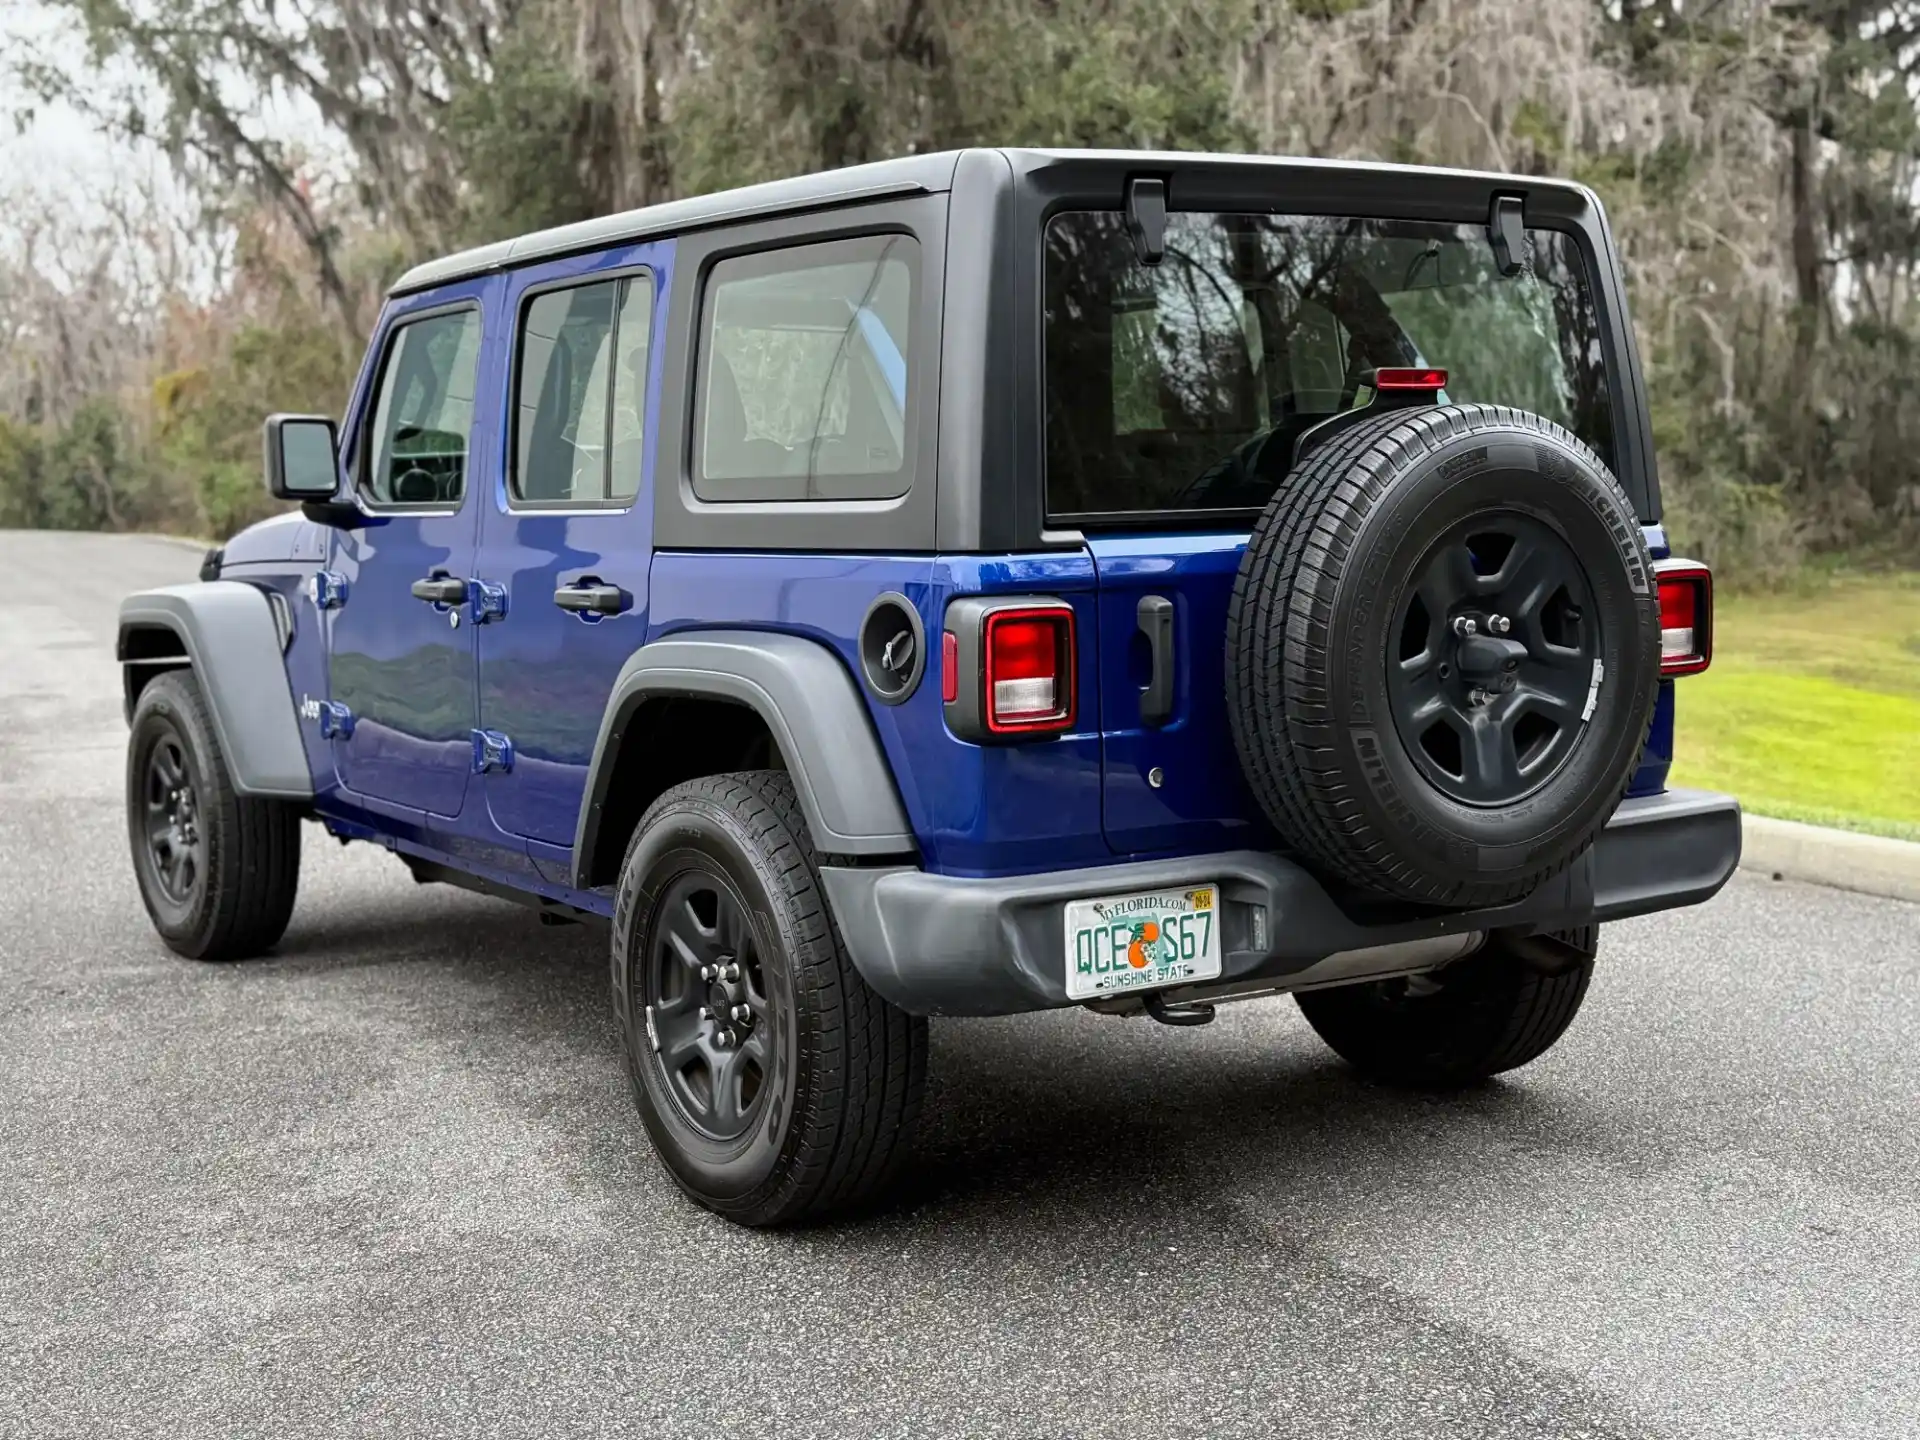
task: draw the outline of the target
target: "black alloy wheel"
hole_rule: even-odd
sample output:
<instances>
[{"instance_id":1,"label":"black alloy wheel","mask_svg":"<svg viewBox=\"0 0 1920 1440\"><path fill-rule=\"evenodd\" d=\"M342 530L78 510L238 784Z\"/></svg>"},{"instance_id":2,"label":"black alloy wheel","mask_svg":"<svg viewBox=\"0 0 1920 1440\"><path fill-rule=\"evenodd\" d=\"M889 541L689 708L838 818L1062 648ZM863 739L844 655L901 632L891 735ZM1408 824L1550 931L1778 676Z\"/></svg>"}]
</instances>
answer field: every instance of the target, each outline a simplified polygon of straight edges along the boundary
<instances>
[{"instance_id":1,"label":"black alloy wheel","mask_svg":"<svg viewBox=\"0 0 1920 1440\"><path fill-rule=\"evenodd\" d=\"M1456 526L1426 552L1401 598L1388 663L1388 689L1392 716L1406 752L1437 790L1464 804L1495 809L1524 800L1560 772L1576 748L1591 712L1604 638L1584 568L1563 534L1538 519L1515 512L1496 512Z\"/></svg>"},{"instance_id":2,"label":"black alloy wheel","mask_svg":"<svg viewBox=\"0 0 1920 1440\"><path fill-rule=\"evenodd\" d=\"M181 736L171 729L157 738L148 755L144 783L146 854L153 881L169 901L180 907L190 906L207 874L206 844L202 832L192 764Z\"/></svg>"},{"instance_id":3,"label":"black alloy wheel","mask_svg":"<svg viewBox=\"0 0 1920 1440\"><path fill-rule=\"evenodd\" d=\"M737 1223L762 1227L810 1219L864 1203L883 1191L906 1156L924 1085L927 1022L895 1009L867 986L837 930L795 784L786 772L744 771L702 777L671 788L650 805L628 847L617 888L610 960L613 995L634 1096L657 1155L680 1187L695 1201Z\"/></svg>"},{"instance_id":4,"label":"black alloy wheel","mask_svg":"<svg viewBox=\"0 0 1920 1440\"><path fill-rule=\"evenodd\" d=\"M769 1004L767 982L745 902L725 875L703 869L686 872L669 884L653 916L645 951L648 958L642 992L668 1093L683 1120L710 1139L722 1143L738 1140L755 1126L771 1092L768 1080L776 1071L774 1049L780 1042Z\"/></svg>"},{"instance_id":5,"label":"black alloy wheel","mask_svg":"<svg viewBox=\"0 0 1920 1440\"><path fill-rule=\"evenodd\" d=\"M284 933L296 900L299 872L301 808L294 803L237 793L208 706L192 669L180 666L152 678L141 690L134 707L126 771L126 815L132 862L142 901L159 935L175 953L198 960L227 961L248 959L266 952Z\"/></svg>"}]
</instances>

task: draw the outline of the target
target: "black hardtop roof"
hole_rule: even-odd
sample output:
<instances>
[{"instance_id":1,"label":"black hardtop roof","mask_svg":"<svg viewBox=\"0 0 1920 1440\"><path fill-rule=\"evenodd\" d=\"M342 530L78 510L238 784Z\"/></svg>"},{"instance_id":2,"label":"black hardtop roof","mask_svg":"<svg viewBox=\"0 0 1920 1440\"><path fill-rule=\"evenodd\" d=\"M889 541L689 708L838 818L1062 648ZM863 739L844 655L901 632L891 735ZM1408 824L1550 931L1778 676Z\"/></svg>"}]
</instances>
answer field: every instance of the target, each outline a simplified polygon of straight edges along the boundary
<instances>
[{"instance_id":1,"label":"black hardtop roof","mask_svg":"<svg viewBox=\"0 0 1920 1440\"><path fill-rule=\"evenodd\" d=\"M951 189L961 150L887 160L717 192L582 221L476 247L417 265L401 276L389 293L398 295L520 265L720 224L836 205ZM1059 166L1113 166L1116 171L1163 171L1185 167L1310 170L1321 173L1449 175L1479 184L1505 184L1524 191L1544 187L1585 193L1582 187L1566 181L1366 162L1232 154L1106 150L1001 149L1015 173L1029 174Z\"/></svg>"}]
</instances>

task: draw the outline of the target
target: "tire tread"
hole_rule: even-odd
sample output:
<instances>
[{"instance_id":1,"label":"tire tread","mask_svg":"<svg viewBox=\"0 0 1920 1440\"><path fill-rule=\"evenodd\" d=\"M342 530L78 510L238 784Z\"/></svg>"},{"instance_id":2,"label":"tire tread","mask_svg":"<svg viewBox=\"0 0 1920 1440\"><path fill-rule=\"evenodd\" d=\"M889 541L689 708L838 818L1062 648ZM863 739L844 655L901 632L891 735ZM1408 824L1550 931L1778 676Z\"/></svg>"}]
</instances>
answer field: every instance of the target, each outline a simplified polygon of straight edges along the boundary
<instances>
[{"instance_id":1,"label":"tire tread","mask_svg":"<svg viewBox=\"0 0 1920 1440\"><path fill-rule=\"evenodd\" d=\"M781 770L722 773L685 782L658 797L636 830L633 845L678 807L694 804L719 815L738 832L775 894L783 900L797 946L787 959L794 991L798 1042L812 1061L781 1162L764 1183L739 1198L716 1197L689 1190L699 1202L743 1224L770 1225L813 1219L864 1204L886 1188L905 1160L920 1109L926 1076L927 1022L893 1007L868 987L850 959L818 879L816 853L790 776ZM640 878L623 866L614 944L628 931Z\"/></svg>"},{"instance_id":2,"label":"tire tread","mask_svg":"<svg viewBox=\"0 0 1920 1440\"><path fill-rule=\"evenodd\" d=\"M1556 1044L1576 1017L1590 985L1598 939L1597 926L1559 933L1559 937L1587 952L1587 960L1551 975L1530 968L1495 942L1485 951L1440 972L1441 994L1402 1008L1387 1001L1398 981L1381 981L1297 994L1296 1002L1311 1025L1336 1053L1363 1073L1389 1083L1428 1089L1454 1089L1530 1063Z\"/></svg>"},{"instance_id":3,"label":"tire tread","mask_svg":"<svg viewBox=\"0 0 1920 1440\"><path fill-rule=\"evenodd\" d=\"M244 796L234 788L218 734L193 670L179 667L154 678L143 691L133 719L136 740L143 721L156 709L171 705L184 723L180 726L195 754L198 783L205 793L198 808L207 833L209 887L197 925L189 932L169 934L143 888L142 897L169 947L182 955L214 963L251 959L269 950L284 935L297 898L301 849L300 808L283 800ZM128 799L130 827L137 812L143 778L132 772L138 746L129 746Z\"/></svg>"},{"instance_id":4,"label":"tire tread","mask_svg":"<svg viewBox=\"0 0 1920 1440\"><path fill-rule=\"evenodd\" d=\"M1391 411L1360 421L1327 442L1286 475L1253 529L1230 595L1226 630L1229 729L1249 783L1283 838L1316 865L1371 890L1438 905L1496 905L1519 899L1564 869L1583 846L1572 846L1552 864L1504 882L1425 875L1376 829L1330 742L1338 721L1325 678L1330 647L1337 642L1332 600L1339 573L1353 549L1361 523L1405 466L1475 428L1491 425L1528 431L1571 448L1611 486L1616 500L1630 515L1632 506L1597 454L1568 431L1536 415L1499 405L1452 405ZM1630 767L1617 787L1623 794L1633 774Z\"/></svg>"}]
</instances>

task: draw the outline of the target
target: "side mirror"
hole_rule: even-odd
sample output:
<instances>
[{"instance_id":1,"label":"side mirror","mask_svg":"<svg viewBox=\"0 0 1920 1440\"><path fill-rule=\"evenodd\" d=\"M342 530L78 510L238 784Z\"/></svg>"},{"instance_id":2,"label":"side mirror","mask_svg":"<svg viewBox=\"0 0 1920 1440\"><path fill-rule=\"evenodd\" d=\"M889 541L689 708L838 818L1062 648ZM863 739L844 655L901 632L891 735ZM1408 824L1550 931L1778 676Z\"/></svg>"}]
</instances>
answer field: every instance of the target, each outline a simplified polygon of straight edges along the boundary
<instances>
[{"instance_id":1,"label":"side mirror","mask_svg":"<svg viewBox=\"0 0 1920 1440\"><path fill-rule=\"evenodd\" d=\"M277 499L308 502L331 499L338 488L337 438L334 420L326 417L285 414L270 415L264 425L264 460L267 491Z\"/></svg>"}]
</instances>

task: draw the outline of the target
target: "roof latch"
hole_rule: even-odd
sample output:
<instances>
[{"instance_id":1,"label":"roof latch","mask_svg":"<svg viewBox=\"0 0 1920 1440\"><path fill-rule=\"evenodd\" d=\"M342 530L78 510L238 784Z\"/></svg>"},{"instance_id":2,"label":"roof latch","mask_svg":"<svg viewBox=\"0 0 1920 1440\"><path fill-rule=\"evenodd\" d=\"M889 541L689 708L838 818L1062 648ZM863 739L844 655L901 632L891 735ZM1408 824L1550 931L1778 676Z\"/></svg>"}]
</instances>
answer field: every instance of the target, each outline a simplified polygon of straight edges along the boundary
<instances>
[{"instance_id":1,"label":"roof latch","mask_svg":"<svg viewBox=\"0 0 1920 1440\"><path fill-rule=\"evenodd\" d=\"M1134 177L1129 182L1126 213L1128 227L1139 262L1149 267L1158 265L1164 257L1167 215L1166 184L1163 179L1150 177Z\"/></svg>"},{"instance_id":2,"label":"roof latch","mask_svg":"<svg viewBox=\"0 0 1920 1440\"><path fill-rule=\"evenodd\" d=\"M1523 196L1509 194L1494 195L1490 210L1487 231L1498 273L1505 278L1520 274L1526 267L1529 257L1523 212Z\"/></svg>"}]
</instances>

